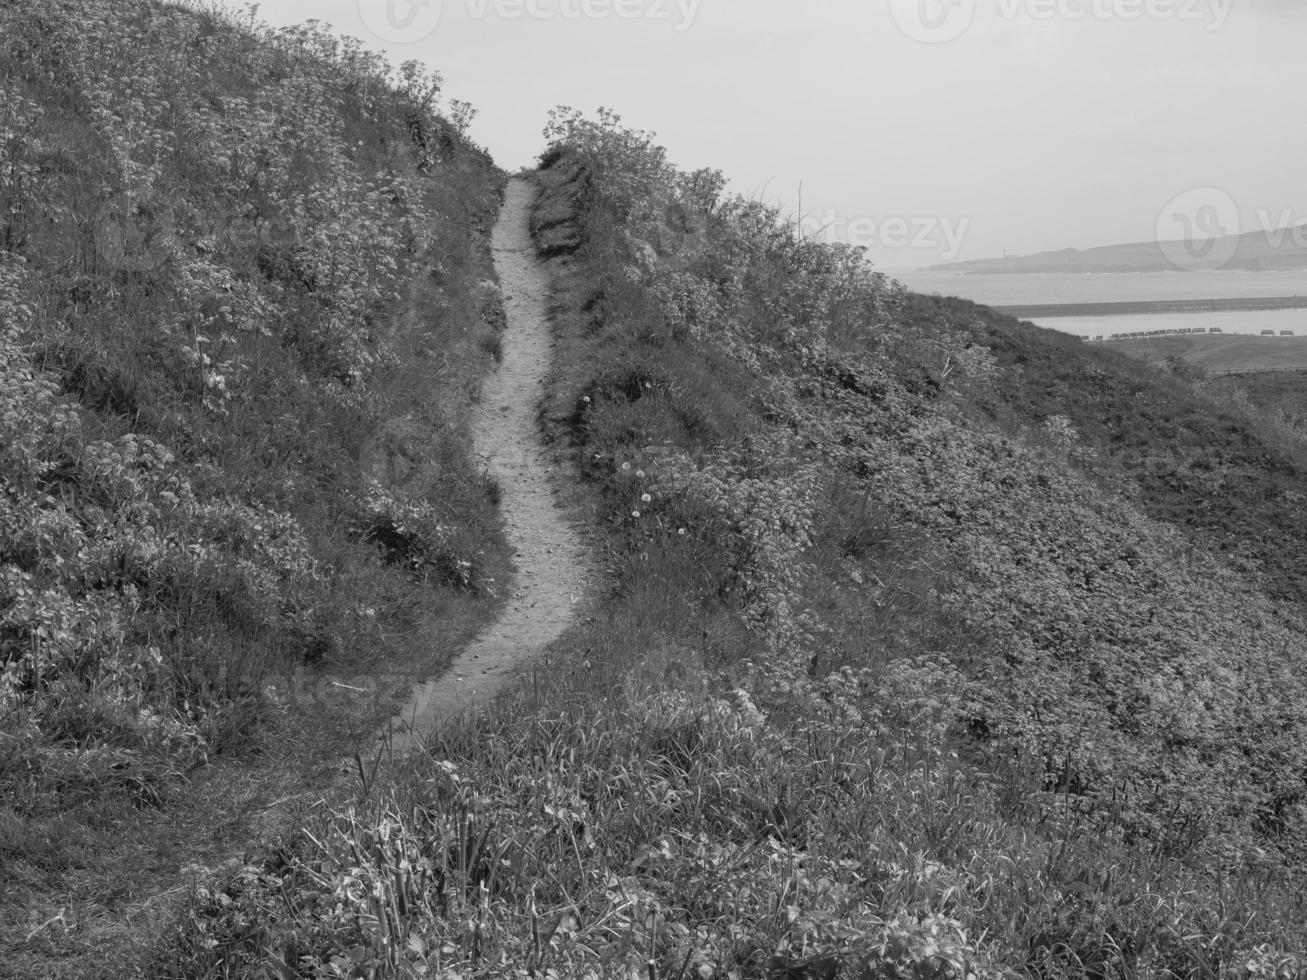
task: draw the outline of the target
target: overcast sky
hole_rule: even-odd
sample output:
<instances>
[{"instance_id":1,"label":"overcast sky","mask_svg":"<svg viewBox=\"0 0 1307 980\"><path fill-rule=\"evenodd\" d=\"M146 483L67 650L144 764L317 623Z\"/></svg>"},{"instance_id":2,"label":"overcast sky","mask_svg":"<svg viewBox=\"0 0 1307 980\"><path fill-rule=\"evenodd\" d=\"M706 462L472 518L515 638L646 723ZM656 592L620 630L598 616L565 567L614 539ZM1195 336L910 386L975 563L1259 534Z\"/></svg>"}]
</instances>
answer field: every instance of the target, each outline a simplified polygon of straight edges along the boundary
<instances>
[{"instance_id":1,"label":"overcast sky","mask_svg":"<svg viewBox=\"0 0 1307 980\"><path fill-rule=\"evenodd\" d=\"M471 133L509 170L530 164L542 145L541 131L552 105L615 108L629 125L655 131L679 166L722 168L736 189L797 213L800 202L811 231L869 246L869 256L884 269L909 268L942 261L1183 236L1172 232L1250 231L1307 218L1307 0L425 0L263 0L258 15L276 25L316 18L400 60L419 58L444 75L446 97L467 100L479 111Z\"/></svg>"}]
</instances>

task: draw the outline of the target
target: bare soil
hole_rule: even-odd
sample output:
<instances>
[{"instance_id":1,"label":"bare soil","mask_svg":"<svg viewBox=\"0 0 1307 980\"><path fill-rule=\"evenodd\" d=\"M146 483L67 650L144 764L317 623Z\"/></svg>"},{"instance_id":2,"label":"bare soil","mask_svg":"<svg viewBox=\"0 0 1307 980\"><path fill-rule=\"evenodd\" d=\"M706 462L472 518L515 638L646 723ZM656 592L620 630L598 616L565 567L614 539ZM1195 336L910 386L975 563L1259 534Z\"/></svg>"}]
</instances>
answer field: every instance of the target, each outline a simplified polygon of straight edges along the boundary
<instances>
[{"instance_id":1,"label":"bare soil","mask_svg":"<svg viewBox=\"0 0 1307 980\"><path fill-rule=\"evenodd\" d=\"M573 621L583 590L583 554L575 520L569 517L558 497L562 464L552 459L543 444L537 419L553 347L547 315L548 278L530 240L529 219L536 192L530 181L520 178L511 181L491 240L507 317L500 365L486 378L473 426L475 453L502 489L501 507L516 566L509 599L501 616L456 657L445 675L417 686L385 735L396 754L406 754L440 723L472 710L496 694L522 665L537 658Z\"/></svg>"}]
</instances>

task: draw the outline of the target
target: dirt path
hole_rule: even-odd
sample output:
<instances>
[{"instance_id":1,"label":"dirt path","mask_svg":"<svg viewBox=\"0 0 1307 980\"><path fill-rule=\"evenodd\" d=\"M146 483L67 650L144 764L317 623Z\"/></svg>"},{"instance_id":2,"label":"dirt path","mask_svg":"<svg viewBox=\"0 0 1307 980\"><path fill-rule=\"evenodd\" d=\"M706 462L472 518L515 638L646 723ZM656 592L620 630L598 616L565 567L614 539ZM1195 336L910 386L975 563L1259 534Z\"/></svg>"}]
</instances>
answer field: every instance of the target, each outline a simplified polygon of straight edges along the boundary
<instances>
[{"instance_id":1,"label":"dirt path","mask_svg":"<svg viewBox=\"0 0 1307 980\"><path fill-rule=\"evenodd\" d=\"M401 713L391 721L391 735L397 755L411 751L436 724L488 700L510 679L516 666L537 656L569 626L582 591L582 551L576 534L555 497L556 469L540 442L536 410L544 395L543 379L549 365L552 348L546 310L548 279L535 256L529 233L529 215L536 191L528 181L514 178L508 186L505 202L493 232L492 245L507 314L502 363L486 380L474 423L474 447L477 455L502 488L501 507L517 567L510 600L500 619L484 631L453 663L444 676L416 687Z\"/></svg>"}]
</instances>

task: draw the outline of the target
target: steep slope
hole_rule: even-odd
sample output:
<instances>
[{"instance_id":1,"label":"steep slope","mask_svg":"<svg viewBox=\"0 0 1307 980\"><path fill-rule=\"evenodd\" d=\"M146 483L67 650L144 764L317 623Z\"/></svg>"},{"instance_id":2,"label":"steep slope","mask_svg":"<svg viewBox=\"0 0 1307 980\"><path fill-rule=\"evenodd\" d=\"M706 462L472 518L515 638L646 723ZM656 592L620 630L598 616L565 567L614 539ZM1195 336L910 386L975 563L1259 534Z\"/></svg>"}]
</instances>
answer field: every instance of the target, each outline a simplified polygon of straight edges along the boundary
<instances>
[{"instance_id":1,"label":"steep slope","mask_svg":"<svg viewBox=\"0 0 1307 980\"><path fill-rule=\"evenodd\" d=\"M815 680L842 669L869 670L865 683L902 658L925 657L966 677L966 695L954 722L971 734L964 744L992 759L1030 753L1049 790L1070 790L1089 808L1109 798L1122 831L1184 849L1227 846L1227 838L1299 852L1303 844L1302 726L1303 578L1294 556L1307 547L1293 504L1307 483L1299 446L1280 446L1183 383L972 307L906 296L843 256L806 247L755 205L727 201L674 239L645 243L668 259L645 267L637 287L601 281L590 304L599 341L576 365L571 397L592 396L584 411L554 412L606 491L617 490L598 468L651 442L669 446L640 522L624 522L645 547L661 545L670 529L702 533L716 560L697 565L705 595L723 595L768 649L769 671L789 662ZM731 361L727 369L692 364L684 349L699 340ZM708 369L717 379L713 400L734 396L736 418L701 402ZM642 245L611 238L598 246L638 262ZM686 221L651 209L646 219L655 236ZM912 594L911 617L889 614Z\"/></svg>"},{"instance_id":2,"label":"steep slope","mask_svg":"<svg viewBox=\"0 0 1307 980\"><path fill-rule=\"evenodd\" d=\"M44 0L0 4L0 881L0 973L21 976L125 975L145 929L186 890L183 866L230 852L260 808L313 787L391 710L388 700L406 676L431 673L494 611L493 580L508 566L491 487L468 452L470 404L497 344L501 316L487 240L503 177L452 121L436 113L440 79L412 64L400 69L316 29L265 30L250 19L149 1ZM373 696L358 696L348 678L367 672L393 678Z\"/></svg>"}]
</instances>

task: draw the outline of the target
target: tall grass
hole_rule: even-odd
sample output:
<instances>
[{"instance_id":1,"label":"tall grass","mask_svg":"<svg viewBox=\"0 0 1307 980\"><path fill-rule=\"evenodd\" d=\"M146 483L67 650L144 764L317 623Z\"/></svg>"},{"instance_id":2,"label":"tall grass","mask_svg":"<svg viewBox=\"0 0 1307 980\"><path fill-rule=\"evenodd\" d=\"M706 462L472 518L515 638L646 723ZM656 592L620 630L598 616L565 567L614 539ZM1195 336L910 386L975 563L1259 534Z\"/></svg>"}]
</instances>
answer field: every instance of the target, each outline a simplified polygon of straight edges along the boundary
<instances>
[{"instance_id":1,"label":"tall grass","mask_svg":"<svg viewBox=\"0 0 1307 980\"><path fill-rule=\"evenodd\" d=\"M1274 951L1296 948L1302 901L1277 878L1221 880L1176 859L1131 848L1058 805L1036 822L1015 821L998 781L913 738L855 726L834 710L772 720L742 691L706 700L666 691L604 707L552 712L524 693L500 703L491 718L441 731L428 754L324 811L303 814L299 828L251 863L200 889L157 971L169 977L244 976L262 969L299 975L647 977L899 976L903 977L1294 976L1302 961Z\"/></svg>"}]
</instances>

